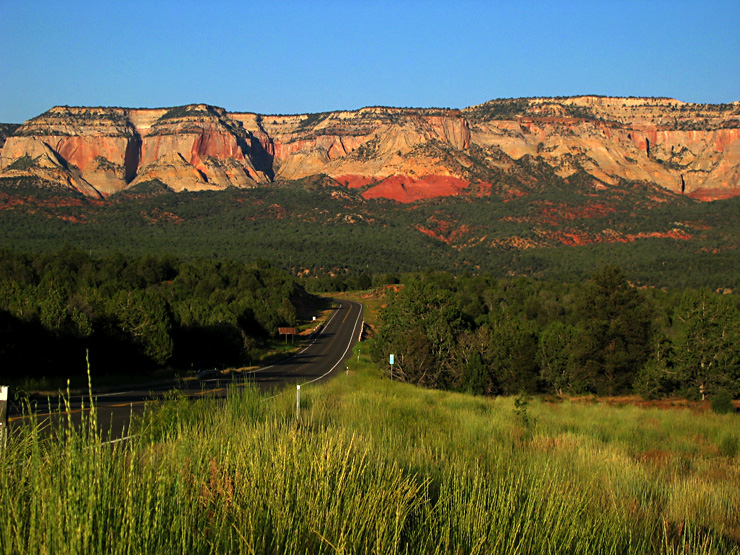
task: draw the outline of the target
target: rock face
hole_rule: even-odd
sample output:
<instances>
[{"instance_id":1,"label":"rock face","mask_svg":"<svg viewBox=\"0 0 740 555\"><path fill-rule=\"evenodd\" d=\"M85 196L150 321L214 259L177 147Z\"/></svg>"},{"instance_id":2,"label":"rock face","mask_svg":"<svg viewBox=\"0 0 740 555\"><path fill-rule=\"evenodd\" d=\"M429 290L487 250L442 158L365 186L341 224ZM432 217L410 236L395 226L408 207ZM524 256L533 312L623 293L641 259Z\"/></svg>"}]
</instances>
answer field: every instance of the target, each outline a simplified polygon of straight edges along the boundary
<instances>
[{"instance_id":1,"label":"rock face","mask_svg":"<svg viewBox=\"0 0 740 555\"><path fill-rule=\"evenodd\" d=\"M620 180L650 182L672 191L709 199L740 194L740 103L725 105L695 105L668 99L578 97L563 99L533 99L509 101L493 101L464 111L471 124L472 141L483 146L488 151L501 151L509 158L518 159L525 155L540 157L564 178L582 169L606 184L613 184Z\"/></svg>"},{"instance_id":2,"label":"rock face","mask_svg":"<svg viewBox=\"0 0 740 555\"><path fill-rule=\"evenodd\" d=\"M6 163L4 175L31 174L75 188L86 194L106 196L147 180L158 179L176 191L222 189L231 186L243 187L268 182L270 178L263 172L256 169L251 159L253 147L258 157L263 148L238 123L228 118L224 110L203 105L193 105L173 109L141 110L113 108L81 108L57 107L25 123L7 139L1 154Z\"/></svg>"},{"instance_id":3,"label":"rock face","mask_svg":"<svg viewBox=\"0 0 740 555\"><path fill-rule=\"evenodd\" d=\"M524 157L545 164L563 178L584 171L601 187L634 180L653 184L706 201L740 195L740 102L724 105L695 105L670 99L583 97L496 100L461 110L383 108L375 106L354 111L301 115L264 115L230 112L204 104L166 109L85 108L57 107L4 134L2 176L34 175L78 190L88 195L104 197L142 182L157 179L176 191L216 190L228 187L254 187L278 180L290 180L325 174L346 187L361 189L365 198L385 198L403 202L459 194L474 183L478 192L492 189Z\"/></svg>"}]
</instances>

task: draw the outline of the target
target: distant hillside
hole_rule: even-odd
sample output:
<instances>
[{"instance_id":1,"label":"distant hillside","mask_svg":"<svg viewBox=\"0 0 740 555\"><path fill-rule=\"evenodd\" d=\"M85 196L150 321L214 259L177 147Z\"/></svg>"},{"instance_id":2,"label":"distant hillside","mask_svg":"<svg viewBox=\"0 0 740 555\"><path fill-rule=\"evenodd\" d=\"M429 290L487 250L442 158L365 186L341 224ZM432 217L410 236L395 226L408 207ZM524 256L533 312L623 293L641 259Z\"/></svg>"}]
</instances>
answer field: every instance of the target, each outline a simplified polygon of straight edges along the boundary
<instances>
[{"instance_id":1,"label":"distant hillside","mask_svg":"<svg viewBox=\"0 0 740 555\"><path fill-rule=\"evenodd\" d=\"M319 175L327 176L346 190L356 190L365 199L385 198L404 203L431 198L465 195L474 190L480 198L506 189L510 199L525 194L537 184L543 185L542 172L567 180L574 178L594 191L638 182L706 201L740 195L740 104L698 105L665 98L616 98L586 96L563 98L498 99L462 110L370 107L357 110L298 115L266 115L232 112L202 104L156 109L57 106L15 129L6 126L0 130L0 137L9 134L2 147L3 177L35 176L82 193L91 198L105 198L145 182L157 179L174 191L222 190L228 187L249 188Z\"/></svg>"},{"instance_id":2,"label":"distant hillside","mask_svg":"<svg viewBox=\"0 0 740 555\"><path fill-rule=\"evenodd\" d=\"M498 185L473 184L453 196L405 204L381 198L366 199L368 189L344 187L328 176L276 182L264 187L176 193L160 181L141 182L105 200L87 197L77 191L29 177L0 178L0 246L29 250L56 249L67 243L98 255L118 251L132 254L167 253L190 258L213 257L250 261L263 258L298 275L330 275L398 273L433 268L457 273L491 273L498 276L523 276L570 281L590 276L603 262L619 264L634 283L661 287L708 286L713 289L740 288L740 197L709 203L697 201L653 185L632 183L594 188L591 176L582 171L563 179L543 161L524 156L507 171L500 170ZM527 185L528 176L539 176Z\"/></svg>"}]
</instances>

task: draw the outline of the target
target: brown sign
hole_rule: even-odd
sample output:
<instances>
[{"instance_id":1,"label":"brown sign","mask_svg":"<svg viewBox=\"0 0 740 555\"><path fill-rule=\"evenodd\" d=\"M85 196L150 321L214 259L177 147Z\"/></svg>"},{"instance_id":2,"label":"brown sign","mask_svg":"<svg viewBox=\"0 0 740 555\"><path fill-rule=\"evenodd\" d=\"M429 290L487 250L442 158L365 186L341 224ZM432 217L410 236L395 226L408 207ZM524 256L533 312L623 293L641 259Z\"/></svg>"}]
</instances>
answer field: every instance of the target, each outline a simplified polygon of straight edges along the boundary
<instances>
[{"instance_id":1,"label":"brown sign","mask_svg":"<svg viewBox=\"0 0 740 555\"><path fill-rule=\"evenodd\" d=\"M296 328L294 327L279 327L278 330L279 334L291 335L295 335L296 333Z\"/></svg>"}]
</instances>

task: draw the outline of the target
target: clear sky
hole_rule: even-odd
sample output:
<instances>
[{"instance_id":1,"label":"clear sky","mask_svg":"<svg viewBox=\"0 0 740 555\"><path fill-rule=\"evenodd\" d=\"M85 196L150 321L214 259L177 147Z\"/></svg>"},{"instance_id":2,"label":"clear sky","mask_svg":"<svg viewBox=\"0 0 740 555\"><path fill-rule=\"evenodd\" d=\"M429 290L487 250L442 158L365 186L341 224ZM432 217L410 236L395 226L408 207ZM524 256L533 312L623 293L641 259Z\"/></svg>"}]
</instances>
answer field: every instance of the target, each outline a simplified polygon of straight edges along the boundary
<instances>
[{"instance_id":1,"label":"clear sky","mask_svg":"<svg viewBox=\"0 0 740 555\"><path fill-rule=\"evenodd\" d=\"M440 0L304 1L259 0L223 1L0 0L0 122L20 123L56 105L164 107L200 102L221 106L230 111L248 111L266 114L319 112L372 105L462 108L496 98L593 94L616 96L667 96L690 102L719 103L740 100L740 0L662 0L444 1Z\"/></svg>"}]
</instances>

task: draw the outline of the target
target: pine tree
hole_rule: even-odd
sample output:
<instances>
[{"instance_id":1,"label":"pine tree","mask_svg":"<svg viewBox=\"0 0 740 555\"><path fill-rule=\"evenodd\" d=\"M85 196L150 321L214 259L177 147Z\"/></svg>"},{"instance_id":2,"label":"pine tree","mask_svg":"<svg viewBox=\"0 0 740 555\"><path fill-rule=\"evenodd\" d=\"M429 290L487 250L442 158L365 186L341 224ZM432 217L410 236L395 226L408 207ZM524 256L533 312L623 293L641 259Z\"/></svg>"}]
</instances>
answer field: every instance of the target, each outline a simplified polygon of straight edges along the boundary
<instances>
[{"instance_id":1,"label":"pine tree","mask_svg":"<svg viewBox=\"0 0 740 555\"><path fill-rule=\"evenodd\" d=\"M617 266L605 265L594 276L585 289L583 297L577 312L584 332L576 355L585 372L585 377L599 394L614 395L628 390L635 376L650 355L650 345L654 330L652 319L652 307L643 295L629 284L621 269Z\"/></svg>"}]
</instances>

